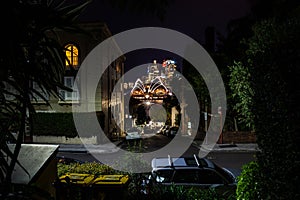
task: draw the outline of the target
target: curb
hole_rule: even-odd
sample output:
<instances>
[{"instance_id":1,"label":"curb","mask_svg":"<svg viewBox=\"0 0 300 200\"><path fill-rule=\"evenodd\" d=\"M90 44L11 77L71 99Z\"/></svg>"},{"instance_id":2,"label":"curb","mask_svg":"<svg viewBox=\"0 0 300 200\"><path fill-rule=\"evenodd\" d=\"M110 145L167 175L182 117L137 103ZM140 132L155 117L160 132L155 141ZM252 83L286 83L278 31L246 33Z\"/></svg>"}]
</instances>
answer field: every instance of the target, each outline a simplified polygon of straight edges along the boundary
<instances>
[{"instance_id":1,"label":"curb","mask_svg":"<svg viewBox=\"0 0 300 200\"><path fill-rule=\"evenodd\" d=\"M205 147L205 145L198 144L195 142L193 142L194 147L201 149L205 151L212 152L239 152L243 153L248 152L258 152L260 151L257 146L257 144L221 144L217 144L211 149Z\"/></svg>"},{"instance_id":2,"label":"curb","mask_svg":"<svg viewBox=\"0 0 300 200\"><path fill-rule=\"evenodd\" d=\"M66 148L60 148L59 146L58 152L65 152L80 153L86 153L89 152L85 149L80 149Z\"/></svg>"},{"instance_id":3,"label":"curb","mask_svg":"<svg viewBox=\"0 0 300 200\"><path fill-rule=\"evenodd\" d=\"M117 152L120 148L118 147L124 142L122 141L118 141L117 143L115 142L113 146L111 143L99 145L90 145L90 148L88 144L87 145L81 144L59 144L59 147L58 152L62 152L77 153L99 153L97 154L106 153L113 153Z\"/></svg>"}]
</instances>

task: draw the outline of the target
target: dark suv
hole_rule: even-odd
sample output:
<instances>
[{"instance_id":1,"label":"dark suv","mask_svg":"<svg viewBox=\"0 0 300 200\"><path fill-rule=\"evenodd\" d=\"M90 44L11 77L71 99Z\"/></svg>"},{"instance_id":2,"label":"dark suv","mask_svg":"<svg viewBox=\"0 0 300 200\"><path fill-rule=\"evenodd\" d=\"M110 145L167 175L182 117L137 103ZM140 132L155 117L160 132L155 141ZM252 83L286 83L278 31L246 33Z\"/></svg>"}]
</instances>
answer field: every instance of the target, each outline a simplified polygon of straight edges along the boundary
<instances>
[{"instance_id":1,"label":"dark suv","mask_svg":"<svg viewBox=\"0 0 300 200\"><path fill-rule=\"evenodd\" d=\"M200 158L195 155L190 157L179 157L173 158L169 156L160 158L154 158L151 163L152 167L152 171L148 183L164 186L176 186L193 187L212 188L216 188L220 193L226 192L230 192L234 193L236 189L236 177L239 175L240 171L233 172L228 169L219 166L209 160L204 158Z\"/></svg>"}]
</instances>

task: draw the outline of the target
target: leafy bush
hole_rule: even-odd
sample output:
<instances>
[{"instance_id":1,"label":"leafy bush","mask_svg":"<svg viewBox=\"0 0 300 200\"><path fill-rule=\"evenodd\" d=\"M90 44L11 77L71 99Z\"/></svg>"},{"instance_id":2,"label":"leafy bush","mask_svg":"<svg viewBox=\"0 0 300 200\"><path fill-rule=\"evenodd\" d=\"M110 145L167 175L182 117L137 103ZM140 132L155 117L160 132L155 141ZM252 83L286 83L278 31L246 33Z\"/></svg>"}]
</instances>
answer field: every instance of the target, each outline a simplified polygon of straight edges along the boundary
<instances>
[{"instance_id":1,"label":"leafy bush","mask_svg":"<svg viewBox=\"0 0 300 200\"><path fill-rule=\"evenodd\" d=\"M66 136L72 138L77 136L77 132L73 121L72 113L36 113L35 117L34 118L33 131L34 135L38 135L57 136Z\"/></svg>"},{"instance_id":2,"label":"leafy bush","mask_svg":"<svg viewBox=\"0 0 300 200\"><path fill-rule=\"evenodd\" d=\"M183 186L173 185L169 186L165 186L155 185L153 187L149 188L149 194L148 196L144 196L144 200L145 199L168 200L233 200L235 199L235 195L229 195L226 193L222 194L213 188L205 188L193 187L187 188ZM143 199L143 198L139 198L139 199Z\"/></svg>"},{"instance_id":3,"label":"leafy bush","mask_svg":"<svg viewBox=\"0 0 300 200\"><path fill-rule=\"evenodd\" d=\"M196 200L235 200L236 198L235 194L231 194L230 192L232 191L228 191L223 193L217 192L214 188L204 189L195 188L191 188L187 193L187 198L185 199Z\"/></svg>"},{"instance_id":4,"label":"leafy bush","mask_svg":"<svg viewBox=\"0 0 300 200\"><path fill-rule=\"evenodd\" d=\"M234 58L237 54L233 55L232 59L241 61L249 70L251 77L247 78L247 73L243 76L241 81L246 80L251 81L252 89L254 93L251 104L248 104L248 99L241 105L250 105L250 112L254 113L253 119L258 145L261 151L257 155L257 161L259 166L257 170L254 164L250 165L253 171L249 169L247 173L251 174L249 178L243 175L243 178L249 181L249 185L244 182L246 180L241 181L239 188L241 197L247 194L248 189L242 189L248 187L255 192L248 191L252 195L261 195L259 199L299 199L300 197L299 180L299 163L300 153L299 149L300 115L300 109L299 105L300 91L296 86L299 82L300 62L299 56L300 32L300 6L299 1L289 0L278 0L273 1L259 1L254 11L249 19L253 20L251 23L241 20L240 28L235 30L235 34L242 30L247 30L242 27L250 25L251 30L243 34L244 39L239 39L240 44L243 44L244 48L242 55L239 59ZM245 199L258 199L247 195ZM242 84L239 86L248 88L248 84ZM244 114L248 115L248 109L246 109ZM255 176L259 176L260 180L256 180ZM232 77L238 82L237 77ZM252 178L253 183L248 179ZM245 97L243 92L241 97ZM250 186L255 183L260 184ZM258 190L258 187L263 188ZM260 194L258 192L264 192Z\"/></svg>"},{"instance_id":5,"label":"leafy bush","mask_svg":"<svg viewBox=\"0 0 300 200\"><path fill-rule=\"evenodd\" d=\"M245 200L262 199L262 191L260 187L261 180L261 176L258 163L255 161L253 161L243 166L241 175L238 178L238 184L236 193L237 195L237 199L240 200Z\"/></svg>"},{"instance_id":6,"label":"leafy bush","mask_svg":"<svg viewBox=\"0 0 300 200\"><path fill-rule=\"evenodd\" d=\"M123 157L119 160L117 161L113 167L123 170L123 173L129 175L130 179L130 182L128 186L128 192L127 199L143 199L143 196L141 192L144 188L143 187L143 180L145 180L149 174L147 173L135 173L138 171L143 172L147 171L151 172L151 166L139 155L138 157L136 153L133 152L141 152L142 150L142 143L139 141L135 141L133 144L129 145L127 151Z\"/></svg>"},{"instance_id":7,"label":"leafy bush","mask_svg":"<svg viewBox=\"0 0 300 200\"><path fill-rule=\"evenodd\" d=\"M251 109L253 105L253 100L254 92L251 83L251 75L248 68L241 63L243 62L237 62L235 61L233 65L229 66L230 74L230 78L229 85L232 92L232 97L235 102L233 109L237 114L238 120L241 124L242 125L244 130L248 130L245 128L249 128L251 130L255 129L254 128L254 114Z\"/></svg>"},{"instance_id":8,"label":"leafy bush","mask_svg":"<svg viewBox=\"0 0 300 200\"><path fill-rule=\"evenodd\" d=\"M300 52L299 48L300 40L299 36L300 32L300 16L298 11L296 16L288 16L284 14L285 18L274 16L256 23L253 27L254 36L248 40L249 45L248 56L253 64L253 79L255 94L253 101L253 108L255 115L255 126L257 138L257 142L261 151L257 157L262 177L261 181L261 185L266 196L264 199L300 199L300 191L299 187L300 183L299 175L299 164L300 156L299 145L300 139L299 135L300 129L299 123L300 119L300 109L299 105L300 91L299 87L295 87L299 81L300 65ZM293 9L299 11L300 5L298 0L297 6L288 7L291 14ZM288 4L281 3L282 8ZM280 1L286 3L287 1Z\"/></svg>"},{"instance_id":9,"label":"leafy bush","mask_svg":"<svg viewBox=\"0 0 300 200\"><path fill-rule=\"evenodd\" d=\"M35 135L54 136L65 136L71 138L78 136L76 128L74 124L73 116L72 113L36 113L33 120L33 134ZM93 126L89 124L89 122L93 123L91 122L93 121L88 119L94 118L94 113L80 113L81 117L86 120L84 122L84 126L88 127L92 127ZM96 113L98 121L103 128L103 126L104 116L101 111ZM95 135L98 133L92 132L87 132L85 133L84 133L86 137L90 137Z\"/></svg>"},{"instance_id":10,"label":"leafy bush","mask_svg":"<svg viewBox=\"0 0 300 200\"><path fill-rule=\"evenodd\" d=\"M57 167L58 169L58 175L59 177L68 173L81 173L88 174L101 175L105 174L106 175L111 174L115 174L118 172L109 166L94 162L88 162L86 163L81 164L77 163L73 163L69 164L58 163Z\"/></svg>"}]
</instances>

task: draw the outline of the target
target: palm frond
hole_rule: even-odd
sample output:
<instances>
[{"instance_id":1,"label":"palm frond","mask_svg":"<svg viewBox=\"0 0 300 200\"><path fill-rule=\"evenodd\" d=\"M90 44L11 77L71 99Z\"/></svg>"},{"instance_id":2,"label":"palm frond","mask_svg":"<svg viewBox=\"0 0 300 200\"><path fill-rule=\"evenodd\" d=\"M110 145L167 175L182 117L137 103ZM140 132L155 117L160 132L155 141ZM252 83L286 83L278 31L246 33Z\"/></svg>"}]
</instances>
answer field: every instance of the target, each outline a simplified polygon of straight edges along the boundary
<instances>
[{"instance_id":1,"label":"palm frond","mask_svg":"<svg viewBox=\"0 0 300 200\"><path fill-rule=\"evenodd\" d=\"M0 120L1 124L0 131L0 185L5 180L9 181L15 164L20 165L26 173L28 173L20 164L17 159L21 146L26 120L28 120L32 128L32 116L36 113L31 99L35 96L44 100L47 105L49 105L48 99L43 94L59 97L59 90L63 89L67 91L72 91L72 89L64 86L63 81L63 77L65 70L65 65L66 55L58 40L48 35L59 29L67 31L81 32L79 27L75 26L75 22L78 17L91 1L87 1L71 5L67 5L67 1L61 0L54 0L36 1L26 0L22 1L14 0L10 0L5 10L0 14L2 19L8 18L12 20L4 24L6 28L3 32L5 39L1 38L0 57ZM15 142L16 146L15 150L11 151L8 147L8 141ZM34 81L41 89L39 91L29 85ZM18 140L13 139L12 131L18 131ZM25 113L29 110L29 116ZM13 89L12 92L9 88Z\"/></svg>"}]
</instances>

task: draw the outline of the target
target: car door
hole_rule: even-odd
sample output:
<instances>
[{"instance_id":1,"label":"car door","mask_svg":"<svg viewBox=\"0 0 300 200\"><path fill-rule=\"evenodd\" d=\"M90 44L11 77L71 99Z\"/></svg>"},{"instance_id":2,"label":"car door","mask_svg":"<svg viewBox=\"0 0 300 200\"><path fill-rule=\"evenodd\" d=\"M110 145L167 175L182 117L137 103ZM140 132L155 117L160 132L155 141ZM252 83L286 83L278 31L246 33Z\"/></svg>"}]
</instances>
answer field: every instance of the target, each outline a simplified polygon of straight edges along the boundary
<instances>
[{"instance_id":1,"label":"car door","mask_svg":"<svg viewBox=\"0 0 300 200\"><path fill-rule=\"evenodd\" d=\"M200 168L193 168L187 169L189 168L183 169L185 168L181 169L177 169L175 170L171 181L174 185L189 186L195 186L203 188L216 188L219 190L226 190L230 188L231 186L223 176L214 170L213 169L205 168L206 169Z\"/></svg>"},{"instance_id":2,"label":"car door","mask_svg":"<svg viewBox=\"0 0 300 200\"><path fill-rule=\"evenodd\" d=\"M224 194L230 195L235 193L236 187L236 185L230 182L221 174L215 170L213 169L205 169L198 171L200 172L199 177L199 183L207 188L213 188L217 191L216 192L223 195Z\"/></svg>"}]
</instances>

